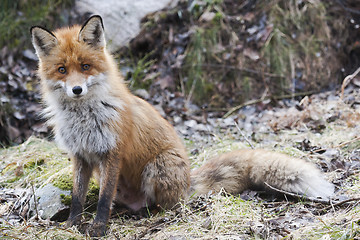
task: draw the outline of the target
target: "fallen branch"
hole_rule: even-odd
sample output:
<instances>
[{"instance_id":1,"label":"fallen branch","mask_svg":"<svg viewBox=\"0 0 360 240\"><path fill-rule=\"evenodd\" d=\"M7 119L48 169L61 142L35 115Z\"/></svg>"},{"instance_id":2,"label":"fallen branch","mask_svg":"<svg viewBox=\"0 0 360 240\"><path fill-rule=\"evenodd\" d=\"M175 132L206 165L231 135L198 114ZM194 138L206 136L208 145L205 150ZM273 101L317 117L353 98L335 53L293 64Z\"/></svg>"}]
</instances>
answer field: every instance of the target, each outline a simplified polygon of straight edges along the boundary
<instances>
[{"instance_id":1,"label":"fallen branch","mask_svg":"<svg viewBox=\"0 0 360 240\"><path fill-rule=\"evenodd\" d=\"M252 149L255 149L254 145L250 142L250 141L241 130L236 121L234 121L236 127L245 140L250 146Z\"/></svg>"},{"instance_id":2,"label":"fallen branch","mask_svg":"<svg viewBox=\"0 0 360 240\"><path fill-rule=\"evenodd\" d=\"M347 7L345 6L343 2L345 1L340 0L336 0L337 3L346 11L351 13L358 14L359 16L360 12L360 11L356 10L355 8Z\"/></svg>"},{"instance_id":3,"label":"fallen branch","mask_svg":"<svg viewBox=\"0 0 360 240\"><path fill-rule=\"evenodd\" d=\"M356 197L358 198L352 198L348 199L332 204L331 205L321 209L321 210L318 211L320 212L326 211L337 206L340 206L346 203L356 201L360 201L360 197Z\"/></svg>"},{"instance_id":4,"label":"fallen branch","mask_svg":"<svg viewBox=\"0 0 360 240\"><path fill-rule=\"evenodd\" d=\"M274 74L266 72L261 72L254 69L244 68L236 66L233 66L221 64L185 64L187 65L182 65L180 68L200 67L216 68L225 69L237 70L243 72L245 72L257 75L262 77L264 76L274 78L281 78L285 79L285 77L281 75Z\"/></svg>"},{"instance_id":5,"label":"fallen branch","mask_svg":"<svg viewBox=\"0 0 360 240\"><path fill-rule=\"evenodd\" d=\"M325 204L330 205L328 206L323 208L316 212L318 212L318 213L326 211L335 207L343 205L343 204L355 201L360 201L360 197L347 199L339 202L340 201L325 200L312 197L304 196L306 195L301 195L285 191L274 187L265 182L265 185L271 189L279 193L280 193L293 197L302 199L313 202Z\"/></svg>"},{"instance_id":6,"label":"fallen branch","mask_svg":"<svg viewBox=\"0 0 360 240\"><path fill-rule=\"evenodd\" d=\"M244 103L234 107L229 110L223 117L224 118L226 118L233 114L233 113L241 108L246 106L255 104L263 101L269 99L273 99L277 100L286 99L299 96L306 96L315 93L314 91L308 91L310 92L305 92L289 94L278 96L269 96L258 99L248 101Z\"/></svg>"},{"instance_id":7,"label":"fallen branch","mask_svg":"<svg viewBox=\"0 0 360 240\"><path fill-rule=\"evenodd\" d=\"M343 81L341 88L341 99L343 99L344 92L345 88L350 82L360 71L360 66L353 74L349 75L346 77L345 78Z\"/></svg>"},{"instance_id":8,"label":"fallen branch","mask_svg":"<svg viewBox=\"0 0 360 240\"><path fill-rule=\"evenodd\" d=\"M226 118L233 114L233 113L241 108L246 106L255 104L260 102L264 100L265 99L254 99L256 100L251 100L237 106L230 109L223 117L224 118Z\"/></svg>"},{"instance_id":9,"label":"fallen branch","mask_svg":"<svg viewBox=\"0 0 360 240\"><path fill-rule=\"evenodd\" d=\"M354 139L347 141L333 147L334 148L341 148L347 145L360 140L360 137L355 137ZM313 153L316 153L328 150L325 148L319 148L321 149L314 150Z\"/></svg>"},{"instance_id":10,"label":"fallen branch","mask_svg":"<svg viewBox=\"0 0 360 240\"><path fill-rule=\"evenodd\" d=\"M40 219L38 209L37 199L34 187L35 186L31 183L32 190L33 194L35 207L35 211L36 215L35 214L35 219L38 220Z\"/></svg>"},{"instance_id":11,"label":"fallen branch","mask_svg":"<svg viewBox=\"0 0 360 240\"><path fill-rule=\"evenodd\" d=\"M336 146L334 147L336 148L340 148L345 146L354 142L358 142L356 141L360 140L360 137L355 137L354 139L347 141Z\"/></svg>"},{"instance_id":12,"label":"fallen branch","mask_svg":"<svg viewBox=\"0 0 360 240\"><path fill-rule=\"evenodd\" d=\"M313 202L325 204L330 205L332 204L332 201L330 200L325 200L312 197L306 196L307 195L302 195L294 193L288 192L287 191L276 188L270 185L266 182L264 182L265 185L276 192L284 194L288 196L294 197L297 198L302 199Z\"/></svg>"}]
</instances>

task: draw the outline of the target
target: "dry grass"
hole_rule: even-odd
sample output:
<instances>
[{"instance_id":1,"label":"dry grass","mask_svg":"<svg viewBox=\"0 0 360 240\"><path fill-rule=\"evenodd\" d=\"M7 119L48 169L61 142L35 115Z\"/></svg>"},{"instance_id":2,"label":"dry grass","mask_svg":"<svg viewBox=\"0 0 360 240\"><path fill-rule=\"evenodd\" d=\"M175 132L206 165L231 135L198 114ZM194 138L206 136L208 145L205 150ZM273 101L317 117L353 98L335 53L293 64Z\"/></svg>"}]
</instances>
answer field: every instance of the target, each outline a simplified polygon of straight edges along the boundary
<instances>
[{"instance_id":1,"label":"dry grass","mask_svg":"<svg viewBox=\"0 0 360 240\"><path fill-rule=\"evenodd\" d=\"M360 210L359 201L354 201L322 211L328 206L317 203L281 198L266 197L256 192L251 191L246 193L242 197L228 195L224 193L214 193L198 198L190 198L174 209L154 214L148 218L125 214L118 214L110 219L108 235L101 239L357 239L360 235ZM356 139L359 128L355 125L349 127L350 116L358 114L356 110L340 102L327 101L327 105L319 100L309 105L317 106L313 115L318 114L324 117L326 112L337 114L339 110L343 116L330 123L325 122L325 129L320 133L302 127L302 123L290 130L282 129L276 133L269 131L257 131L256 136L257 141L251 141L256 148L273 149L323 165L327 164L327 178L336 183L339 188L337 196L346 196L350 198L360 197L360 178L358 170L352 171L340 167L335 170L330 169L333 163L340 162L351 166L359 160L351 160L350 155L359 148L360 142ZM67 176L71 178L68 172L69 162L66 155L51 142L31 137L27 142L19 146L0 151L1 186L8 188L40 186L60 176ZM19 222L7 218L3 211L0 220L0 233L1 239L89 239L74 228L66 229L63 224L49 221L40 221L33 218ZM207 147L197 156L191 156L192 166L196 167L200 165L211 156L234 149L250 147L233 128L220 133L210 135L214 146ZM341 153L335 159L330 158L323 154L297 149L295 143L308 138L313 146L318 146L324 149L334 149ZM272 118L278 121L282 121L281 116L288 120L293 112L288 109ZM6 209L6 199L2 199L0 209ZM86 218L85 224L91 223L92 213ZM269 124L265 121L257 124Z\"/></svg>"},{"instance_id":2,"label":"dry grass","mask_svg":"<svg viewBox=\"0 0 360 240\"><path fill-rule=\"evenodd\" d=\"M1 155L0 156L1 171L0 180L1 187L12 188L20 187L27 188L32 186L36 187L40 187L50 182L53 182L61 176L66 175L68 176L71 171L70 162L66 153L65 153L56 147L55 143L33 137L30 137L26 142L18 146L2 150L0 150ZM69 187L64 186L64 188L68 188Z\"/></svg>"}]
</instances>

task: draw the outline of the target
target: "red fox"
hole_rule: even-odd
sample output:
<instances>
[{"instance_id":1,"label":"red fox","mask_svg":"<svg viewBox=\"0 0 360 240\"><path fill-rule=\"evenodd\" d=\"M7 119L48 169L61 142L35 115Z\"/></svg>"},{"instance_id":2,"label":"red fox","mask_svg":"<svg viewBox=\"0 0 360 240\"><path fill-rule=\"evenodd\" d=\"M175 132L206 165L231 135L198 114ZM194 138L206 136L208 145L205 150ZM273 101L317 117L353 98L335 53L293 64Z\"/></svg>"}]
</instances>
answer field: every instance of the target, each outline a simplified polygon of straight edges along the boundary
<instances>
[{"instance_id":1,"label":"red fox","mask_svg":"<svg viewBox=\"0 0 360 240\"><path fill-rule=\"evenodd\" d=\"M191 194L204 194L211 190L218 191L223 187L228 193L237 194L248 188L258 186L266 188L265 183L284 190L315 197L329 198L334 192L334 186L325 180L320 171L313 165L303 160L291 158L285 155L262 150L238 150L214 158L198 169L191 172L188 158L184 146L171 125L148 103L130 93L119 72L116 63L106 49L103 23L100 16L91 16L82 27L77 25L52 32L44 28L36 26L31 28L32 42L39 60L38 74L41 80L41 93L46 106L44 113L55 134L55 139L71 156L73 164L73 188L70 215L67 221L68 226L79 225L90 177L94 174L98 177L100 189L97 214L89 231L92 236L104 235L113 202L120 203L136 211L148 206L158 205L165 208L170 208Z\"/></svg>"}]
</instances>

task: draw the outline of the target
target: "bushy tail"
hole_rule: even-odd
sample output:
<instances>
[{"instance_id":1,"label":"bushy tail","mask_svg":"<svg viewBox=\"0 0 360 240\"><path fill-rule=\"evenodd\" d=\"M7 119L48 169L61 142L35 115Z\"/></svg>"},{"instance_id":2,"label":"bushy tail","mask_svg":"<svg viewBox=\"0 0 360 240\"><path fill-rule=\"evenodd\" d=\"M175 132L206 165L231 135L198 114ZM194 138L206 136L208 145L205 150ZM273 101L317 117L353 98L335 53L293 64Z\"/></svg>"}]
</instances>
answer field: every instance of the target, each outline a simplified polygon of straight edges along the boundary
<instances>
[{"instance_id":1,"label":"bushy tail","mask_svg":"<svg viewBox=\"0 0 360 240\"><path fill-rule=\"evenodd\" d=\"M334 194L334 186L325 180L323 174L312 164L301 159L293 158L283 154L262 150L239 150L221 155L210 160L201 167L193 171L191 175L191 192L197 194L206 194L211 190L218 191L222 188L229 193L233 194L237 194L247 189L257 187L267 188L266 183L278 189L311 197L320 197L324 199L328 199Z\"/></svg>"}]
</instances>

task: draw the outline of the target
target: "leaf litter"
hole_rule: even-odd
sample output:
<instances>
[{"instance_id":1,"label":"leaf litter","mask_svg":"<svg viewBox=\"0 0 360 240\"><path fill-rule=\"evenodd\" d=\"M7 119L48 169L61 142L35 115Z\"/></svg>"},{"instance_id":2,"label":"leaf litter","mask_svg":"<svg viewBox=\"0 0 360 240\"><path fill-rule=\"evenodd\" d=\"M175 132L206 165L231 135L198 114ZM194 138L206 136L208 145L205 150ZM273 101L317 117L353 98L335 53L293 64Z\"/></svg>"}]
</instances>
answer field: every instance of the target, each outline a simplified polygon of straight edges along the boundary
<instances>
[{"instance_id":1,"label":"leaf litter","mask_svg":"<svg viewBox=\"0 0 360 240\"><path fill-rule=\"evenodd\" d=\"M258 238L265 239L294 238L325 238L336 239L340 237L356 238L359 234L360 160L359 145L360 145L359 126L349 123L360 111L359 104L347 103L341 100L334 91L307 97L301 101L291 100L283 100L275 107L266 101L243 108L226 119L209 112L205 118L200 110L190 118L186 114L173 122L188 149L193 169L212 156L238 148L251 148L250 143L256 148L263 148L281 152L313 162L325 172L327 179L336 185L336 194L333 204L325 204L308 201L281 194L272 194L251 190L246 191L239 196L232 196L225 193L213 193L197 198L191 198L173 209L147 213L150 217L141 216L125 211L119 211L111 217L108 236L104 239L120 238L131 239L237 239ZM38 187L37 180L26 177L27 181L20 182L22 188L15 187L19 182L2 182L1 201L1 230L4 236L29 239L46 235L63 239L73 236L77 239L84 239L83 235L75 229L65 229L61 222L38 219L29 213L27 204L32 195L31 186ZM1 166L2 180L14 175L24 176L24 170L16 166L24 156L30 156L39 150L38 145L25 144L2 151ZM53 145L45 155L49 158L55 157L59 162L61 157L66 161L63 154ZM354 100L359 97L359 88L348 87L347 96L353 95ZM90 222L94 213L90 213L85 222ZM341 204L336 206L336 201L345 201ZM28 163L23 158L23 165Z\"/></svg>"}]
</instances>

